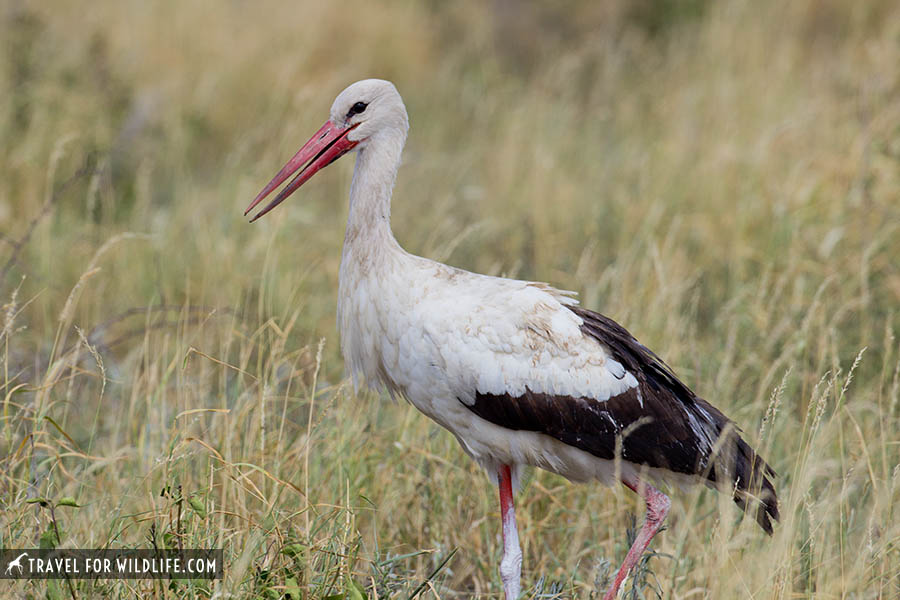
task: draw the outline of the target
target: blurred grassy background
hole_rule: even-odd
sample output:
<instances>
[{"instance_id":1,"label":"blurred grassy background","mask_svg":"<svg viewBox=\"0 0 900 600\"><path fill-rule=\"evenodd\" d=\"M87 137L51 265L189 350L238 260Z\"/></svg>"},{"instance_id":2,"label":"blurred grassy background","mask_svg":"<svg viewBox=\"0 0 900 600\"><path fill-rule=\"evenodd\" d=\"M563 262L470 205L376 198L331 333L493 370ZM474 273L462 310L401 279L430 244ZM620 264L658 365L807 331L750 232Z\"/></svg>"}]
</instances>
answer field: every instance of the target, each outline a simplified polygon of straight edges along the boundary
<instances>
[{"instance_id":1,"label":"blurred grassy background","mask_svg":"<svg viewBox=\"0 0 900 600\"><path fill-rule=\"evenodd\" d=\"M494 490L446 433L407 406L346 387L333 318L352 160L337 162L273 215L250 227L240 214L257 191L326 117L332 98L349 83L368 76L392 79L407 102L412 129L395 193L394 232L407 250L472 270L544 281L580 292L583 303L617 319L669 362L690 385L736 420L778 471L783 521L769 540L712 491L676 492L668 529L652 545L658 553L626 587L630 598L891 598L900 596L900 426L900 315L900 9L895 2L647 0L594 2L436 2L5 2L0 13L0 268L3 380L0 462L0 547L211 546L227 550L223 582L33 582L3 583L17 597L259 597L272 598L499 597L499 526ZM525 583L534 597L589 597L627 550L627 514L643 511L631 495L538 472L519 497ZM55 512L59 537L36 499L67 500Z\"/></svg>"}]
</instances>

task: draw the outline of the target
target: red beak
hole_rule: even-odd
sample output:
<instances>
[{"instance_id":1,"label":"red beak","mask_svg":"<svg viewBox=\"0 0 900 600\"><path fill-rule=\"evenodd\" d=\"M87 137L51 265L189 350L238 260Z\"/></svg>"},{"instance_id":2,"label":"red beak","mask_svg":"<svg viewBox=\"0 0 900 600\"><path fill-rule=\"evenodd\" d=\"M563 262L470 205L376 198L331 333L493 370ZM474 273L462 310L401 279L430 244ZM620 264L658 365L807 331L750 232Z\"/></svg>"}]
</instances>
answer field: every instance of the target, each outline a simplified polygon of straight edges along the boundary
<instances>
[{"instance_id":1,"label":"red beak","mask_svg":"<svg viewBox=\"0 0 900 600\"><path fill-rule=\"evenodd\" d=\"M357 125L347 126L334 125L329 119L261 191L246 210L245 217L251 210L295 172L299 170L297 176L261 211L251 219L252 223L276 207L320 170L354 148L360 142L347 139L347 134Z\"/></svg>"}]
</instances>

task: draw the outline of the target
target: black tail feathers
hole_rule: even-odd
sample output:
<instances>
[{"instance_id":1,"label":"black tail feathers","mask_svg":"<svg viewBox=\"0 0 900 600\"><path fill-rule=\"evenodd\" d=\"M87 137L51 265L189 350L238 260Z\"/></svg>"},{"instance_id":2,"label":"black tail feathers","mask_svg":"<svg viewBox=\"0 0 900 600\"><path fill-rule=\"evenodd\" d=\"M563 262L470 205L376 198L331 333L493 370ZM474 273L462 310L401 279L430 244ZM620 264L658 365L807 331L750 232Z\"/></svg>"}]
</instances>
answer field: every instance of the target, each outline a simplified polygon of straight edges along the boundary
<instances>
[{"instance_id":1,"label":"black tail feathers","mask_svg":"<svg viewBox=\"0 0 900 600\"><path fill-rule=\"evenodd\" d=\"M755 518L760 527L769 535L773 535L773 521L778 522L780 518L778 506L777 494L771 479L777 476L775 472L744 440L735 433L737 451L734 457L734 470L732 474L734 485L734 502L745 512L755 511Z\"/></svg>"}]
</instances>

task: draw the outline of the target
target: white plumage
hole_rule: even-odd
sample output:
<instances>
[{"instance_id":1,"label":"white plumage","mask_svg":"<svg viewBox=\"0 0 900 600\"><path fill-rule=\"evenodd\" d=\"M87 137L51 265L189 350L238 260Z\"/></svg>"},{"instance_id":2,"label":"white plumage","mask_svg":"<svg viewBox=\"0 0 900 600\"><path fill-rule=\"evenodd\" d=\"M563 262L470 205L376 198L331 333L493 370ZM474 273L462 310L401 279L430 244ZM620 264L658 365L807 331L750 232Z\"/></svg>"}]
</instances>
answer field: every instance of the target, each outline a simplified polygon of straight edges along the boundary
<instances>
[{"instance_id":1,"label":"white plumage","mask_svg":"<svg viewBox=\"0 0 900 600\"><path fill-rule=\"evenodd\" d=\"M638 385L635 377L609 355L599 343L581 333L581 319L563 306L576 302L568 295L543 284L484 276L452 268L407 253L393 244L383 257L361 252L368 264L364 276L361 267L345 253L341 268L339 320L344 358L355 381L364 378L408 399L418 409L452 432L469 454L495 478L498 463L538 466L581 481L601 475L589 454L575 464L569 455L584 452L561 444L555 439L531 432L514 432L475 417L469 409L476 392L522 396L527 388L534 392L604 401ZM559 460L562 451L569 460Z\"/></svg>"},{"instance_id":2,"label":"white plumage","mask_svg":"<svg viewBox=\"0 0 900 600\"><path fill-rule=\"evenodd\" d=\"M338 314L342 353L355 385L362 381L408 399L415 407L454 434L465 450L500 484L504 545L501 573L507 598L518 596L521 555L516 537L512 493L521 465L533 465L578 481L597 479L611 484L616 476L647 500L648 519L606 597L611 598L658 529L668 509L668 498L649 484L646 479L731 486L737 504L758 503L757 520L768 532L778 512L774 491L766 475L775 474L732 429L726 417L692 392L653 354L607 317L579 308L573 294L542 283L512 280L471 273L406 253L395 240L390 227L390 198L408 128L407 112L393 84L380 80L364 80L351 85L336 98L328 121L255 199L248 212L297 170L298 174L256 218L271 210L319 170L350 150L359 151L350 192L350 209L341 262ZM719 456L714 449L720 436L727 436Z\"/></svg>"}]
</instances>

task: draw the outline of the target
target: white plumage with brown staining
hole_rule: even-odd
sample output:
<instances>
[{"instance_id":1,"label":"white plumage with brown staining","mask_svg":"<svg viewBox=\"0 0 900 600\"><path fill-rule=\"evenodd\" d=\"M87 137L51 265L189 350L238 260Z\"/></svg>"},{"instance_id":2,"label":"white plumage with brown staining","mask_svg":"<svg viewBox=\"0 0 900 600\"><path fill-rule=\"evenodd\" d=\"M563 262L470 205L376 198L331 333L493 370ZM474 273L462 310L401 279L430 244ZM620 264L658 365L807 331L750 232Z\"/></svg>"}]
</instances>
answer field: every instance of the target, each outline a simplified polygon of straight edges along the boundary
<instances>
[{"instance_id":1,"label":"white plumage with brown staining","mask_svg":"<svg viewBox=\"0 0 900 600\"><path fill-rule=\"evenodd\" d=\"M572 294L544 284L474 274L406 253L395 240L390 227L391 194L408 128L407 111L391 82L371 79L352 84L333 103L329 119L256 197L247 213L297 171L295 177L253 220L270 211L321 169L349 151L357 151L340 273L338 317L343 357L356 386L362 381L408 399L415 407L454 434L462 446L499 485L504 544L500 570L507 600L519 596L521 555L516 532L513 492L522 466L533 464L578 482L596 479L611 485L616 477L647 501L646 520L605 598L611 600L663 522L670 499L650 484L660 481L682 485L700 482L732 492L736 503L752 513L767 533L778 518L777 497L770 479L775 473L739 435L735 427L720 411L690 391L660 359L611 319L580 307Z\"/></svg>"}]
</instances>

